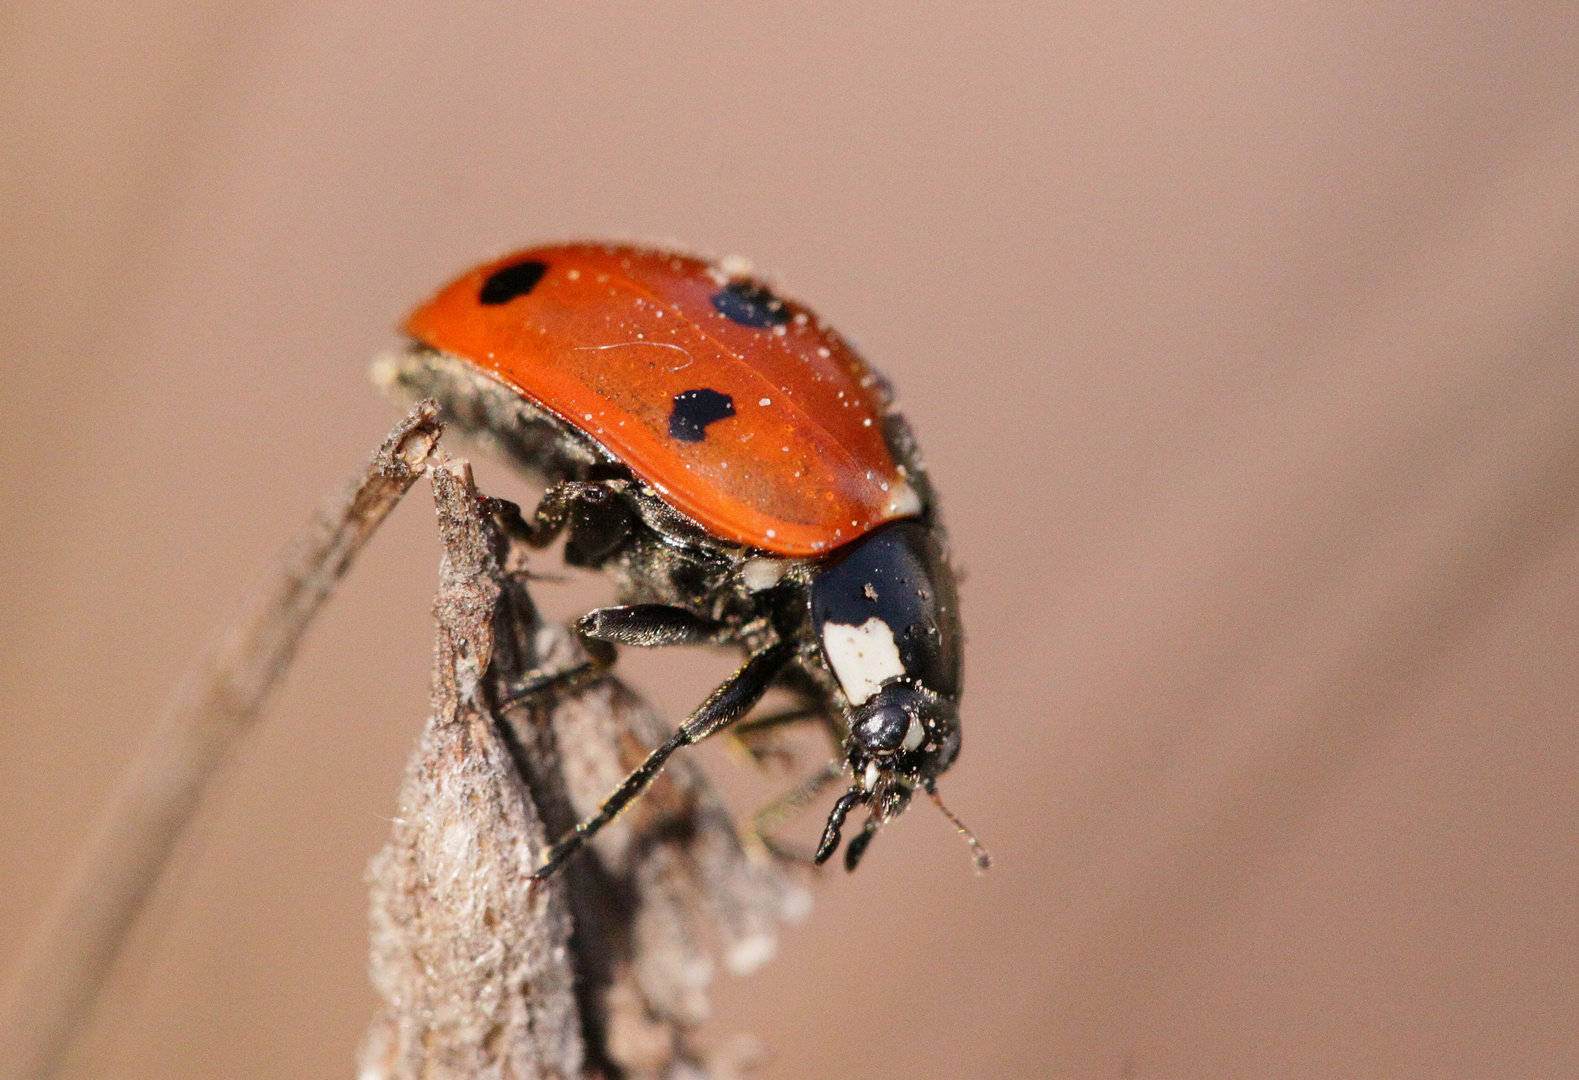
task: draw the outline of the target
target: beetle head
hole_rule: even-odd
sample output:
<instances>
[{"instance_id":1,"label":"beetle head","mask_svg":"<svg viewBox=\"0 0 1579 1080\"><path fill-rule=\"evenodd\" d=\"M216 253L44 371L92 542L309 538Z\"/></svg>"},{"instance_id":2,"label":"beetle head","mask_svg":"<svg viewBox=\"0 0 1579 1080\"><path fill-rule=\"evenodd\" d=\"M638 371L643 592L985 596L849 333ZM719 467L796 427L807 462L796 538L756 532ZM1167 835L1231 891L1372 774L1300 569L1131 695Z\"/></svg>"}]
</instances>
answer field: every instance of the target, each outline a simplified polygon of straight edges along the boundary
<instances>
[{"instance_id":1,"label":"beetle head","mask_svg":"<svg viewBox=\"0 0 1579 1080\"><path fill-rule=\"evenodd\" d=\"M852 769L869 790L875 790L884 779L911 787L937 777L952 765L960 750L960 720L954 703L908 678L892 678L853 712L848 752Z\"/></svg>"},{"instance_id":2,"label":"beetle head","mask_svg":"<svg viewBox=\"0 0 1579 1080\"><path fill-rule=\"evenodd\" d=\"M852 788L835 803L814 861L820 864L830 859L839 845L844 819L857 804L871 808L861 832L847 845L845 861L847 869L854 870L876 831L906 809L916 786L931 790L937 777L954 763L961 745L959 716L953 702L902 676L886 682L880 690L853 711L847 748L849 764L856 780Z\"/></svg>"}]
</instances>

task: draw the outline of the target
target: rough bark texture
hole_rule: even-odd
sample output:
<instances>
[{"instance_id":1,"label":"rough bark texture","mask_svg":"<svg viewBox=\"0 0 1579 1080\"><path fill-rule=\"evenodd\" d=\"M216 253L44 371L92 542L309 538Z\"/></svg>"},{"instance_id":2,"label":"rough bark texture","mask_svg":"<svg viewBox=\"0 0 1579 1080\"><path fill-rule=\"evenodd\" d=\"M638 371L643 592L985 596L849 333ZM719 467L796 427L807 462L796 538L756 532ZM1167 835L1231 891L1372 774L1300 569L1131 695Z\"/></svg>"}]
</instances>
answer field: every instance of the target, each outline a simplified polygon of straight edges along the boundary
<instances>
[{"instance_id":1,"label":"rough bark texture","mask_svg":"<svg viewBox=\"0 0 1579 1080\"><path fill-rule=\"evenodd\" d=\"M472 487L465 463L450 462L432 470L445 553L439 590L432 716L406 774L393 836L371 864L373 981L385 1003L361 1048L361 1076L384 1079L464 1077L730 1077L757 1054L749 1040L706 1041L707 992L719 960L737 973L753 969L773 954L779 922L806 910L808 894L777 866L747 858L725 809L690 762L675 761L645 797L556 878L536 887L529 879L546 842L589 814L666 729L638 697L609 676L551 688L502 710L498 707L529 672L573 668L582 657L567 633L541 624L525 587L524 554L508 548Z\"/></svg>"},{"instance_id":2,"label":"rough bark texture","mask_svg":"<svg viewBox=\"0 0 1579 1080\"><path fill-rule=\"evenodd\" d=\"M363 1077L578 1077L583 1058L568 950L570 926L560 889L535 887L529 877L545 841L542 824L495 725L483 681L493 653L493 629L503 581L466 464L448 463L431 471L445 553L441 568L431 718L406 774L393 835L367 871L372 890L372 979L386 1003L362 1047Z\"/></svg>"}]
</instances>

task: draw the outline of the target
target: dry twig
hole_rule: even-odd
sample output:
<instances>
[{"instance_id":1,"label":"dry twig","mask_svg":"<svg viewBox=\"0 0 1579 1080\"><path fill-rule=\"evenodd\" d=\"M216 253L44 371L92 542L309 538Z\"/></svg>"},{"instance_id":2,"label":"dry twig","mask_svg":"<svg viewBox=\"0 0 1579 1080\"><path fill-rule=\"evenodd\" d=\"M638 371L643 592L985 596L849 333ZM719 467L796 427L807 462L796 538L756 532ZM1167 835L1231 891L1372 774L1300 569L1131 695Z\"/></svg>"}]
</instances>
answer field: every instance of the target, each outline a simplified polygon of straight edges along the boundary
<instances>
[{"instance_id":1,"label":"dry twig","mask_svg":"<svg viewBox=\"0 0 1579 1080\"><path fill-rule=\"evenodd\" d=\"M39 1080L50 1075L87 1017L128 934L216 769L259 713L315 613L368 538L420 474L441 433L435 404L418 402L343 494L324 506L253 588L230 627L185 681L134 762L46 923L11 980L0 1017L0 1079Z\"/></svg>"},{"instance_id":2,"label":"dry twig","mask_svg":"<svg viewBox=\"0 0 1579 1080\"><path fill-rule=\"evenodd\" d=\"M372 891L372 979L387 1004L363 1042L361 1077L579 1077L583 1056L568 948L571 924L558 890L534 888L530 875L544 843L542 822L495 726L483 679L494 653L494 630L504 586L489 530L464 462L450 462L431 471L444 550L438 598L432 716L407 771L392 838L368 868Z\"/></svg>"},{"instance_id":3,"label":"dry twig","mask_svg":"<svg viewBox=\"0 0 1579 1080\"><path fill-rule=\"evenodd\" d=\"M432 470L445 553L438 599L432 717L408 768L393 837L371 864L373 980L385 1003L362 1048L361 1076L378 1080L615 1075L631 1077L732 1076L751 1053L737 1042L709 1045L699 1036L717 956L736 972L751 969L772 954L780 920L805 908L807 895L776 867L748 860L725 810L690 762L676 761L642 801L597 838L592 849L543 886L528 880L549 835L557 835L590 812L649 747L667 734L657 716L613 678L543 692L499 716L495 706L531 670L568 668L581 659L567 633L541 624L525 587L520 552L510 550L472 488L466 464L453 461Z\"/></svg>"}]
</instances>

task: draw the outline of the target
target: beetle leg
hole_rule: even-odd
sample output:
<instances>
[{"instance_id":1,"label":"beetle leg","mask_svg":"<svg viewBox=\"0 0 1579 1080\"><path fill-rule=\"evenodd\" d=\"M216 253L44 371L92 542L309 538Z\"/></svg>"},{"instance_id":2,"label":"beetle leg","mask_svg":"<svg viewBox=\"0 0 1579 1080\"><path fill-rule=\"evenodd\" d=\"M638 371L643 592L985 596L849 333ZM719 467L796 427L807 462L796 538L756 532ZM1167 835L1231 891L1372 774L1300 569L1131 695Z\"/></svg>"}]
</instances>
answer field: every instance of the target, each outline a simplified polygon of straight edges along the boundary
<instances>
[{"instance_id":1,"label":"beetle leg","mask_svg":"<svg viewBox=\"0 0 1579 1080\"><path fill-rule=\"evenodd\" d=\"M615 644L652 647L670 645L707 643L722 625L699 617L684 609L658 604L643 604L595 609L577 621L573 628L588 659L575 667L554 671L539 670L527 673L520 681L516 690L499 703L505 708L552 686L563 688L597 675L611 667L615 659Z\"/></svg>"},{"instance_id":2,"label":"beetle leg","mask_svg":"<svg viewBox=\"0 0 1579 1080\"><path fill-rule=\"evenodd\" d=\"M880 827L880 822L877 815L869 815L862 828L861 832L851 839L846 848L844 861L847 872L853 872L856 868L870 843Z\"/></svg>"},{"instance_id":3,"label":"beetle leg","mask_svg":"<svg viewBox=\"0 0 1579 1080\"><path fill-rule=\"evenodd\" d=\"M851 788L836 801L830 813L821 842L814 857L814 862L818 865L825 863L836 851L840 843L842 826L851 809L870 800L870 793L857 786Z\"/></svg>"},{"instance_id":4,"label":"beetle leg","mask_svg":"<svg viewBox=\"0 0 1579 1080\"><path fill-rule=\"evenodd\" d=\"M648 786L670 756L678 749L702 741L744 715L764 694L773 680L795 652L794 644L781 642L750 657L738 671L715 690L667 740L653 751L605 800L595 815L579 824L546 852L542 863L532 876L539 881L547 879L590 838L613 819Z\"/></svg>"},{"instance_id":5,"label":"beetle leg","mask_svg":"<svg viewBox=\"0 0 1579 1080\"><path fill-rule=\"evenodd\" d=\"M503 710L551 688L563 691L602 674L612 667L616 658L616 649L606 641L587 637L577 632L577 639L585 656L584 660L572 666L558 669L538 668L524 673L515 682L515 688L496 702L496 708Z\"/></svg>"},{"instance_id":6,"label":"beetle leg","mask_svg":"<svg viewBox=\"0 0 1579 1080\"><path fill-rule=\"evenodd\" d=\"M577 632L585 639L643 647L709 643L722 628L720 623L700 617L683 608L660 604L638 604L595 609L579 619L576 625Z\"/></svg>"},{"instance_id":7,"label":"beetle leg","mask_svg":"<svg viewBox=\"0 0 1579 1080\"><path fill-rule=\"evenodd\" d=\"M822 719L823 707L820 703L809 703L780 711L752 717L737 724L732 730L732 734L742 739L775 728L813 719Z\"/></svg>"},{"instance_id":8,"label":"beetle leg","mask_svg":"<svg viewBox=\"0 0 1579 1080\"><path fill-rule=\"evenodd\" d=\"M772 830L787 817L804 807L839 777L844 770L845 762L837 757L796 786L757 811L743 840L747 845L764 851L778 859L795 862L811 863L810 855L792 850L773 835Z\"/></svg>"},{"instance_id":9,"label":"beetle leg","mask_svg":"<svg viewBox=\"0 0 1579 1080\"><path fill-rule=\"evenodd\" d=\"M824 706L820 703L808 703L778 711L749 717L731 727L730 736L733 743L759 765L771 758L781 758L788 764L793 764L793 754L775 743L764 740L759 737L783 727L823 718Z\"/></svg>"}]
</instances>

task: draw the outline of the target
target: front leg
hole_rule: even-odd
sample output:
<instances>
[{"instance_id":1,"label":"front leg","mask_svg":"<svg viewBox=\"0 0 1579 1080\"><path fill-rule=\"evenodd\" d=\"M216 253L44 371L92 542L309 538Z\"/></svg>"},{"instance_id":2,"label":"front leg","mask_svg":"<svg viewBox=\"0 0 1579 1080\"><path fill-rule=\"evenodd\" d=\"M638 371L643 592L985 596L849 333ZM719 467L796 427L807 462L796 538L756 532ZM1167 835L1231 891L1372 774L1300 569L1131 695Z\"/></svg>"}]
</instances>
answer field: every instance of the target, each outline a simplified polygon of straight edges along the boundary
<instances>
[{"instance_id":1,"label":"front leg","mask_svg":"<svg viewBox=\"0 0 1579 1080\"><path fill-rule=\"evenodd\" d=\"M757 811L748 830L742 839L748 847L763 852L781 861L808 865L812 864L812 853L796 851L787 843L778 839L774 831L784 820L807 805L841 776L847 766L843 758L835 758L805 780Z\"/></svg>"},{"instance_id":2,"label":"front leg","mask_svg":"<svg viewBox=\"0 0 1579 1080\"><path fill-rule=\"evenodd\" d=\"M538 880L546 880L589 839L613 819L650 784L669 757L681 747L692 745L725 728L752 708L796 651L792 643L779 643L754 655L728 680L716 689L672 736L653 751L606 799L597 812L552 846L533 877Z\"/></svg>"}]
</instances>

